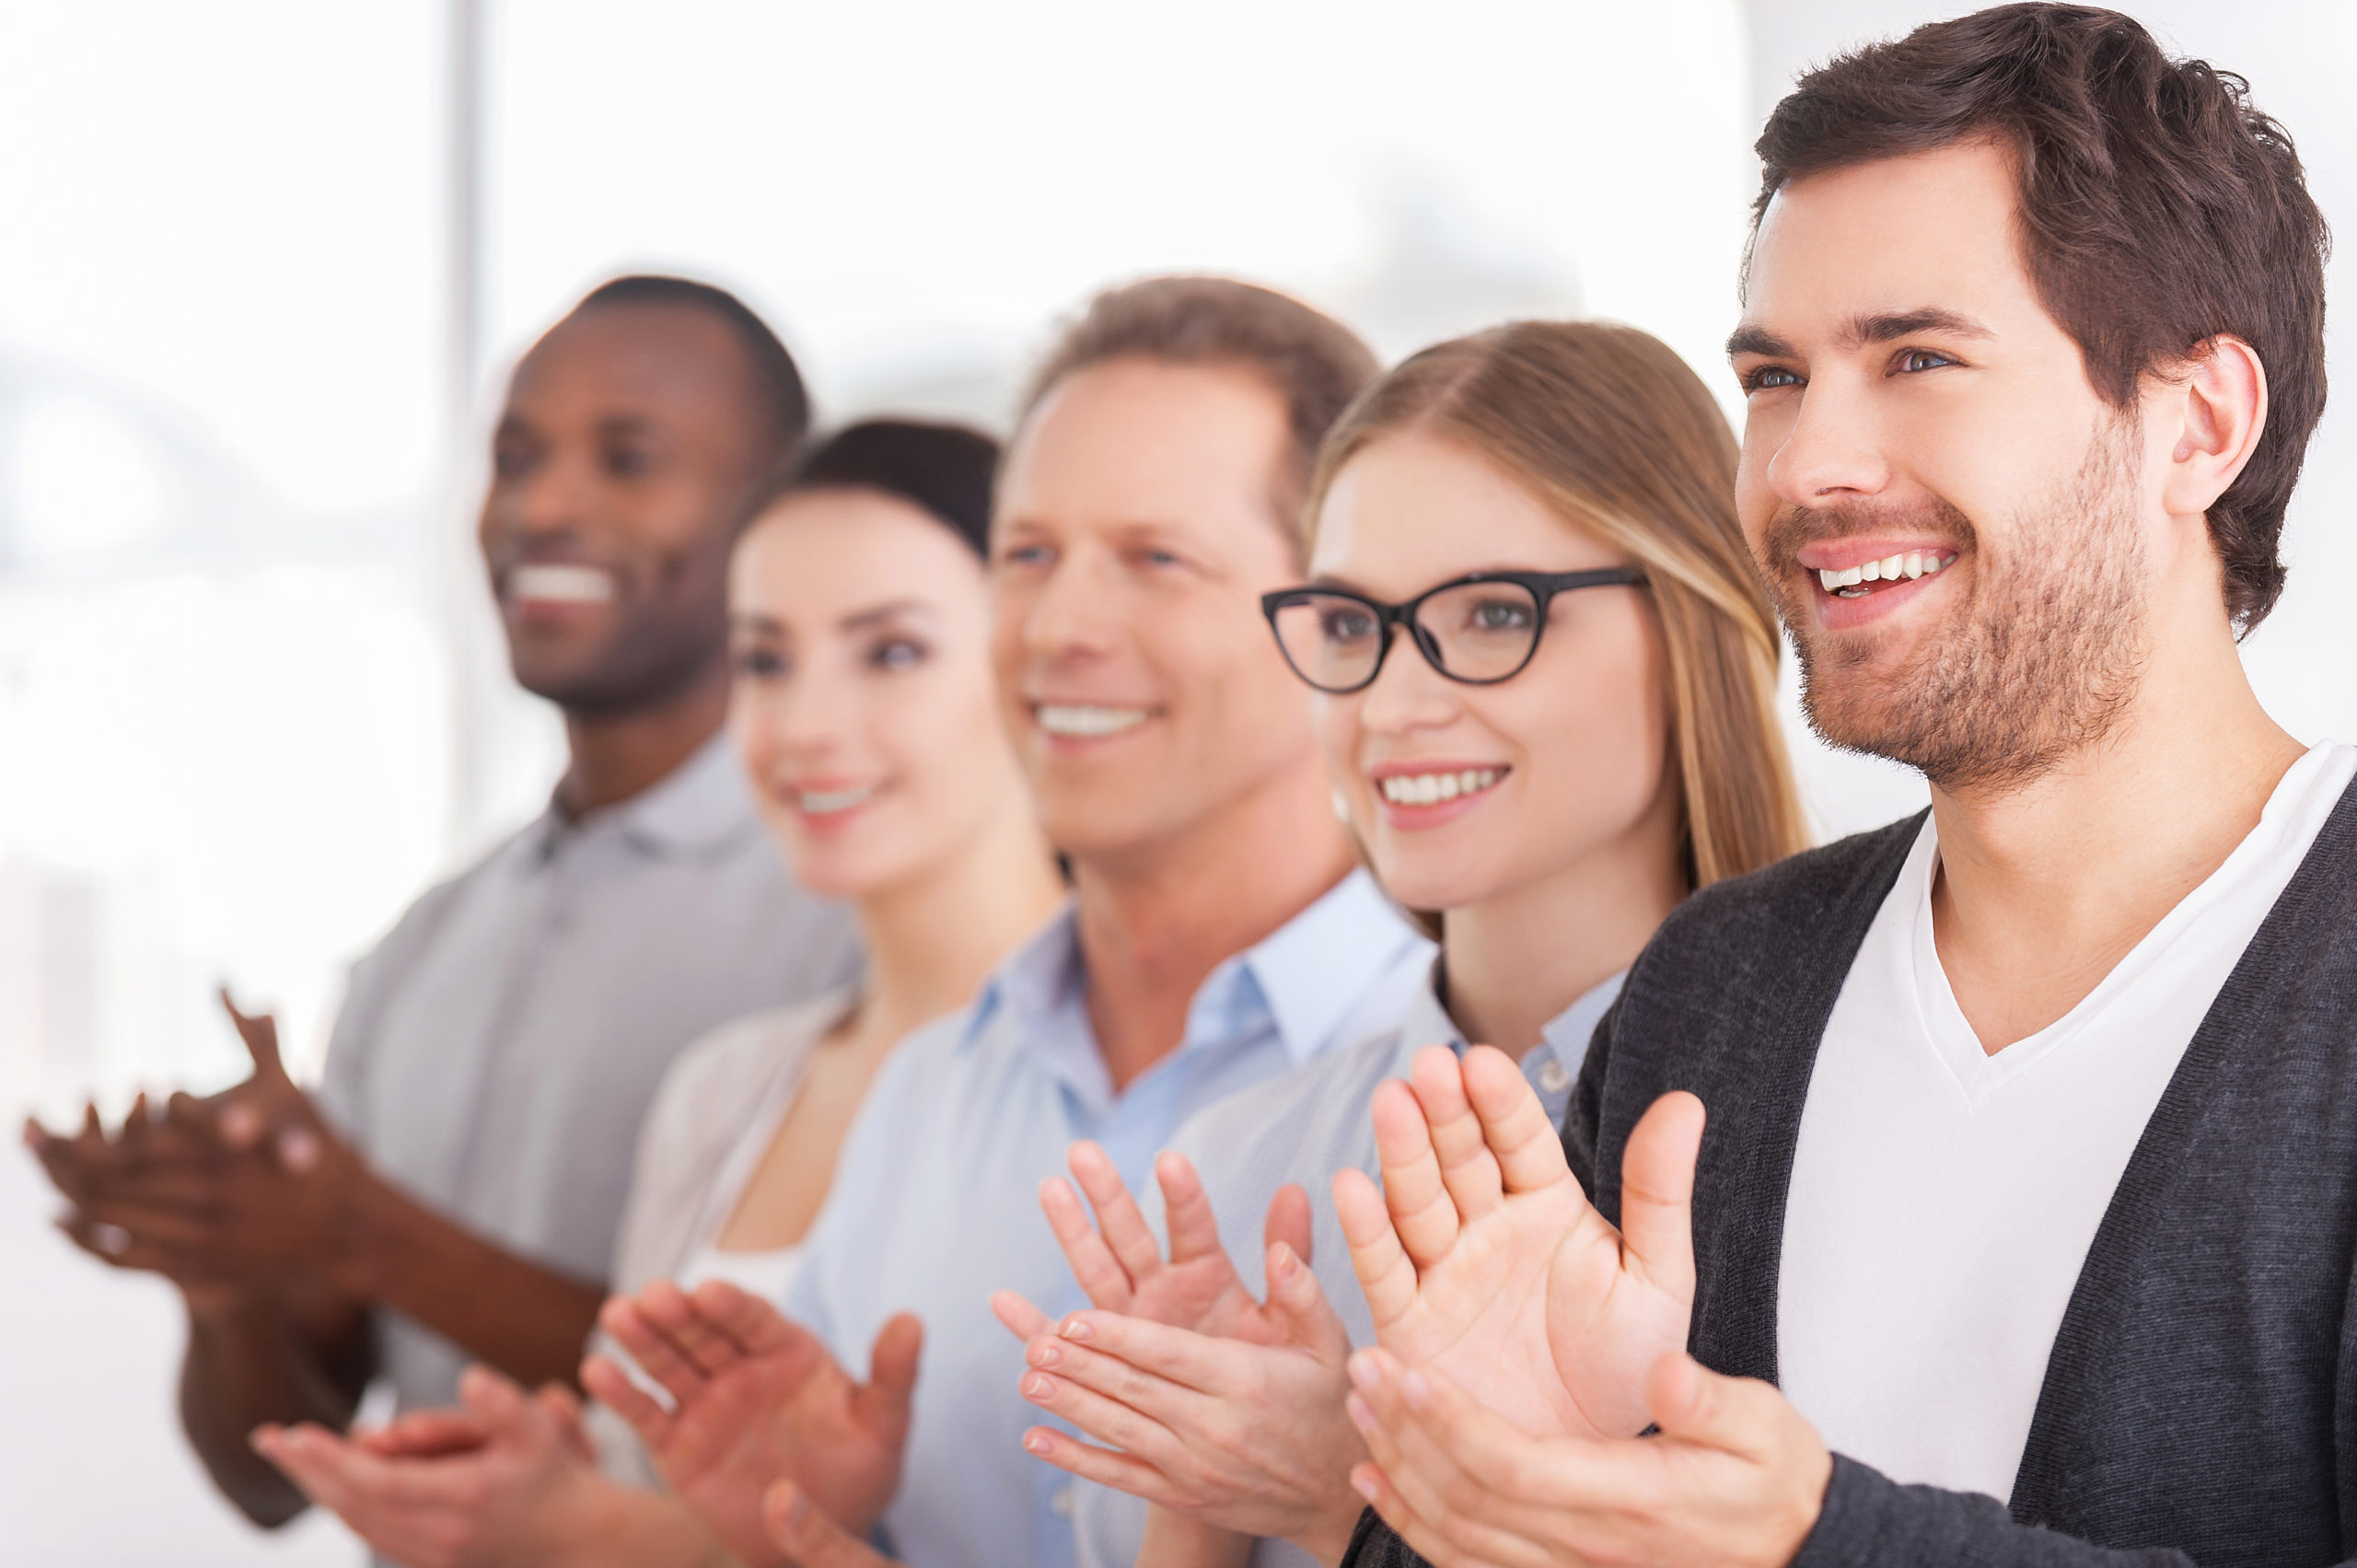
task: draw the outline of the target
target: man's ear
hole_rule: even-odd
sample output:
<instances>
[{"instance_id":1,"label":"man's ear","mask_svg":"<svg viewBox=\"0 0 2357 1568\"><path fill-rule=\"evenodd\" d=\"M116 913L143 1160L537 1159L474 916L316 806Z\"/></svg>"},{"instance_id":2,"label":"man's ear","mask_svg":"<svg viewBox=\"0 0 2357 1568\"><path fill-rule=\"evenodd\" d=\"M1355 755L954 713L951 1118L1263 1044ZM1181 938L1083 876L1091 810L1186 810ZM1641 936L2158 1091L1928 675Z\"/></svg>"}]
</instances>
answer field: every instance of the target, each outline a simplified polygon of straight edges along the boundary
<instances>
[{"instance_id":1,"label":"man's ear","mask_svg":"<svg viewBox=\"0 0 2357 1568\"><path fill-rule=\"evenodd\" d=\"M2189 517L2206 513L2240 475L2256 448L2265 425L2269 401L2265 366L2253 346L2239 337L2223 333L2199 344L2177 376L2168 378L2156 397L2159 412L2175 430L2163 492L2164 505L2171 515Z\"/></svg>"}]
</instances>

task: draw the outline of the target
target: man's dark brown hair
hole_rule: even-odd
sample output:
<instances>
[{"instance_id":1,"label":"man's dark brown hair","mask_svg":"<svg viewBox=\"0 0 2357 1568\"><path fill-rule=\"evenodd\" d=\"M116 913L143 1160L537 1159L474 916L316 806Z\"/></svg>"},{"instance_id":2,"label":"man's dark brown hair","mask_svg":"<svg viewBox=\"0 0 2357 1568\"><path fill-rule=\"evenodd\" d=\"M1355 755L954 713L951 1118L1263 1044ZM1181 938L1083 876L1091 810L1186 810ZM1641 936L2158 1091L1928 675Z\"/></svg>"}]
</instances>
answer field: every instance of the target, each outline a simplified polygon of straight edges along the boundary
<instances>
[{"instance_id":1,"label":"man's dark brown hair","mask_svg":"<svg viewBox=\"0 0 2357 1568\"><path fill-rule=\"evenodd\" d=\"M1090 366L1134 358L1170 365L1237 367L1260 376L1285 403L1292 439L1285 473L1274 502L1287 536L1306 557L1301 514L1320 443L1346 407L1377 375L1381 366L1373 353L1348 327L1294 298L1259 285L1212 276L1167 276L1111 288L1097 296L1035 373L1023 403L1025 420L1057 383Z\"/></svg>"},{"instance_id":2,"label":"man's dark brown hair","mask_svg":"<svg viewBox=\"0 0 2357 1568\"><path fill-rule=\"evenodd\" d=\"M2009 151L2016 167L2019 236L2029 276L2046 308L2081 348L2092 387L2115 408L2130 408L2143 375L2172 372L2222 333L2249 342L2266 368L2270 405L2262 437L2246 470L2208 512L2233 624L2246 633L2270 610L2285 579L2278 548L2284 513L2325 401L2324 264L2330 240L2287 132L2251 104L2247 81L2200 60L2171 60L2138 22L2112 11L2069 5L2012 4L1920 28L1900 40L1860 48L1807 73L1775 109L1756 145L1765 168L1753 227L1783 185L1816 173L1987 137Z\"/></svg>"}]
</instances>

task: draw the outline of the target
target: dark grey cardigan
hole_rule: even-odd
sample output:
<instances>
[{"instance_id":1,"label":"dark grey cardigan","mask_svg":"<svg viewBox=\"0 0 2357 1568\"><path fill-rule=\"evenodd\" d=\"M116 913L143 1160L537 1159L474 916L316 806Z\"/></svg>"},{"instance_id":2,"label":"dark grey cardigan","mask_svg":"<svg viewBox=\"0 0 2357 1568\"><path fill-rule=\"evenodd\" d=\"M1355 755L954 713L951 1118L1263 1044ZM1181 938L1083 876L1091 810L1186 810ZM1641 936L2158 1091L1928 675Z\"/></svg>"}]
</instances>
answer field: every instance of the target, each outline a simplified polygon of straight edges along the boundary
<instances>
[{"instance_id":1,"label":"dark grey cardigan","mask_svg":"<svg viewBox=\"0 0 2357 1568\"><path fill-rule=\"evenodd\" d=\"M2345 795L2200 1026L2130 1160L2089 1251L2058 1333L2008 1507L1980 1496L1898 1484L1838 1455L1821 1517L1794 1567L2181 1564L2322 1568L2357 1556L2357 1319L2351 1311L2357 1265L2357 785ZM1594 1040L1565 1123L1571 1162L1604 1215L1618 1221L1621 1152L1636 1119L1663 1092L1690 1089L1709 1109L1693 1208L1698 1285L1689 1346L1702 1364L1731 1375L1775 1380L1781 1233L1799 1124L1819 1040L1858 948L1914 842L1921 816L1699 892L1672 915L1638 961ZM1345 1564L1387 1568L1415 1556L1369 1514Z\"/></svg>"}]
</instances>

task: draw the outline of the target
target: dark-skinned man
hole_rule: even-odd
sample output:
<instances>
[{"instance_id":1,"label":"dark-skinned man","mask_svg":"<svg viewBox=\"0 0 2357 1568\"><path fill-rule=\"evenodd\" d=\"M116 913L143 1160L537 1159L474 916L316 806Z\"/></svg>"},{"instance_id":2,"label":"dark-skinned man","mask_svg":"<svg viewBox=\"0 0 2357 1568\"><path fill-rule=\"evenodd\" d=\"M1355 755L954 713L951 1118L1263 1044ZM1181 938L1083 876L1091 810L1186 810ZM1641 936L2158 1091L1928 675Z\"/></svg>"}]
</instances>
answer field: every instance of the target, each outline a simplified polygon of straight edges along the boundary
<instances>
[{"instance_id":1,"label":"dark-skinned man","mask_svg":"<svg viewBox=\"0 0 2357 1568\"><path fill-rule=\"evenodd\" d=\"M848 922L793 886L760 826L721 730L726 694L724 565L747 502L802 439L808 407L794 361L761 319L727 293L680 279L633 276L598 288L517 366L498 430L479 536L518 681L563 710L570 759L548 811L468 871L427 893L354 973L316 1106L281 1069L272 1021L231 1014L257 1064L250 1081L206 1101L176 1095L159 1120L140 1106L110 1139L92 1114L70 1140L28 1126L27 1136L71 1202L68 1234L111 1264L163 1272L181 1287L192 1320L180 1402L190 1438L224 1491L257 1522L282 1523L303 1507L301 1495L248 1446L257 1423L308 1419L343 1425L372 1377L389 1377L404 1406L449 1405L464 1362L479 1358L531 1385L571 1378L599 1303L641 1113L671 1055L718 1022L838 987L858 964Z\"/></svg>"}]
</instances>

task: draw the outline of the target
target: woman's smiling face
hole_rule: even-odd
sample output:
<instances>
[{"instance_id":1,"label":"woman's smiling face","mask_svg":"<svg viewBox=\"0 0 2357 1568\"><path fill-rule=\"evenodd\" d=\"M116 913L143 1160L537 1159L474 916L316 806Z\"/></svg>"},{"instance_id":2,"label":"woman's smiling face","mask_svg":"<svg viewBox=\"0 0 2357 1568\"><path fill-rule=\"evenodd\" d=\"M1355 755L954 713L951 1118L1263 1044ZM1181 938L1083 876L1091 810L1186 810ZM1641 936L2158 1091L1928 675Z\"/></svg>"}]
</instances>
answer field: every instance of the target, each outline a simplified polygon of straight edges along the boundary
<instances>
[{"instance_id":1,"label":"woman's smiling face","mask_svg":"<svg viewBox=\"0 0 2357 1568\"><path fill-rule=\"evenodd\" d=\"M1366 690L1318 698L1318 727L1330 770L1376 871L1394 896L1410 908L1440 911L1480 902L1569 869L1658 816L1666 791L1674 796L1663 639L1643 587L1607 587L1562 593L1552 600L1534 657L1519 674L1498 685L1474 686L1445 679L1401 637ZM1632 564L1626 555L1583 530L1470 446L1421 431L1383 436L1351 458L1337 473L1318 513L1312 579L1396 603L1469 573L1507 570L1569 572Z\"/></svg>"}]
</instances>

